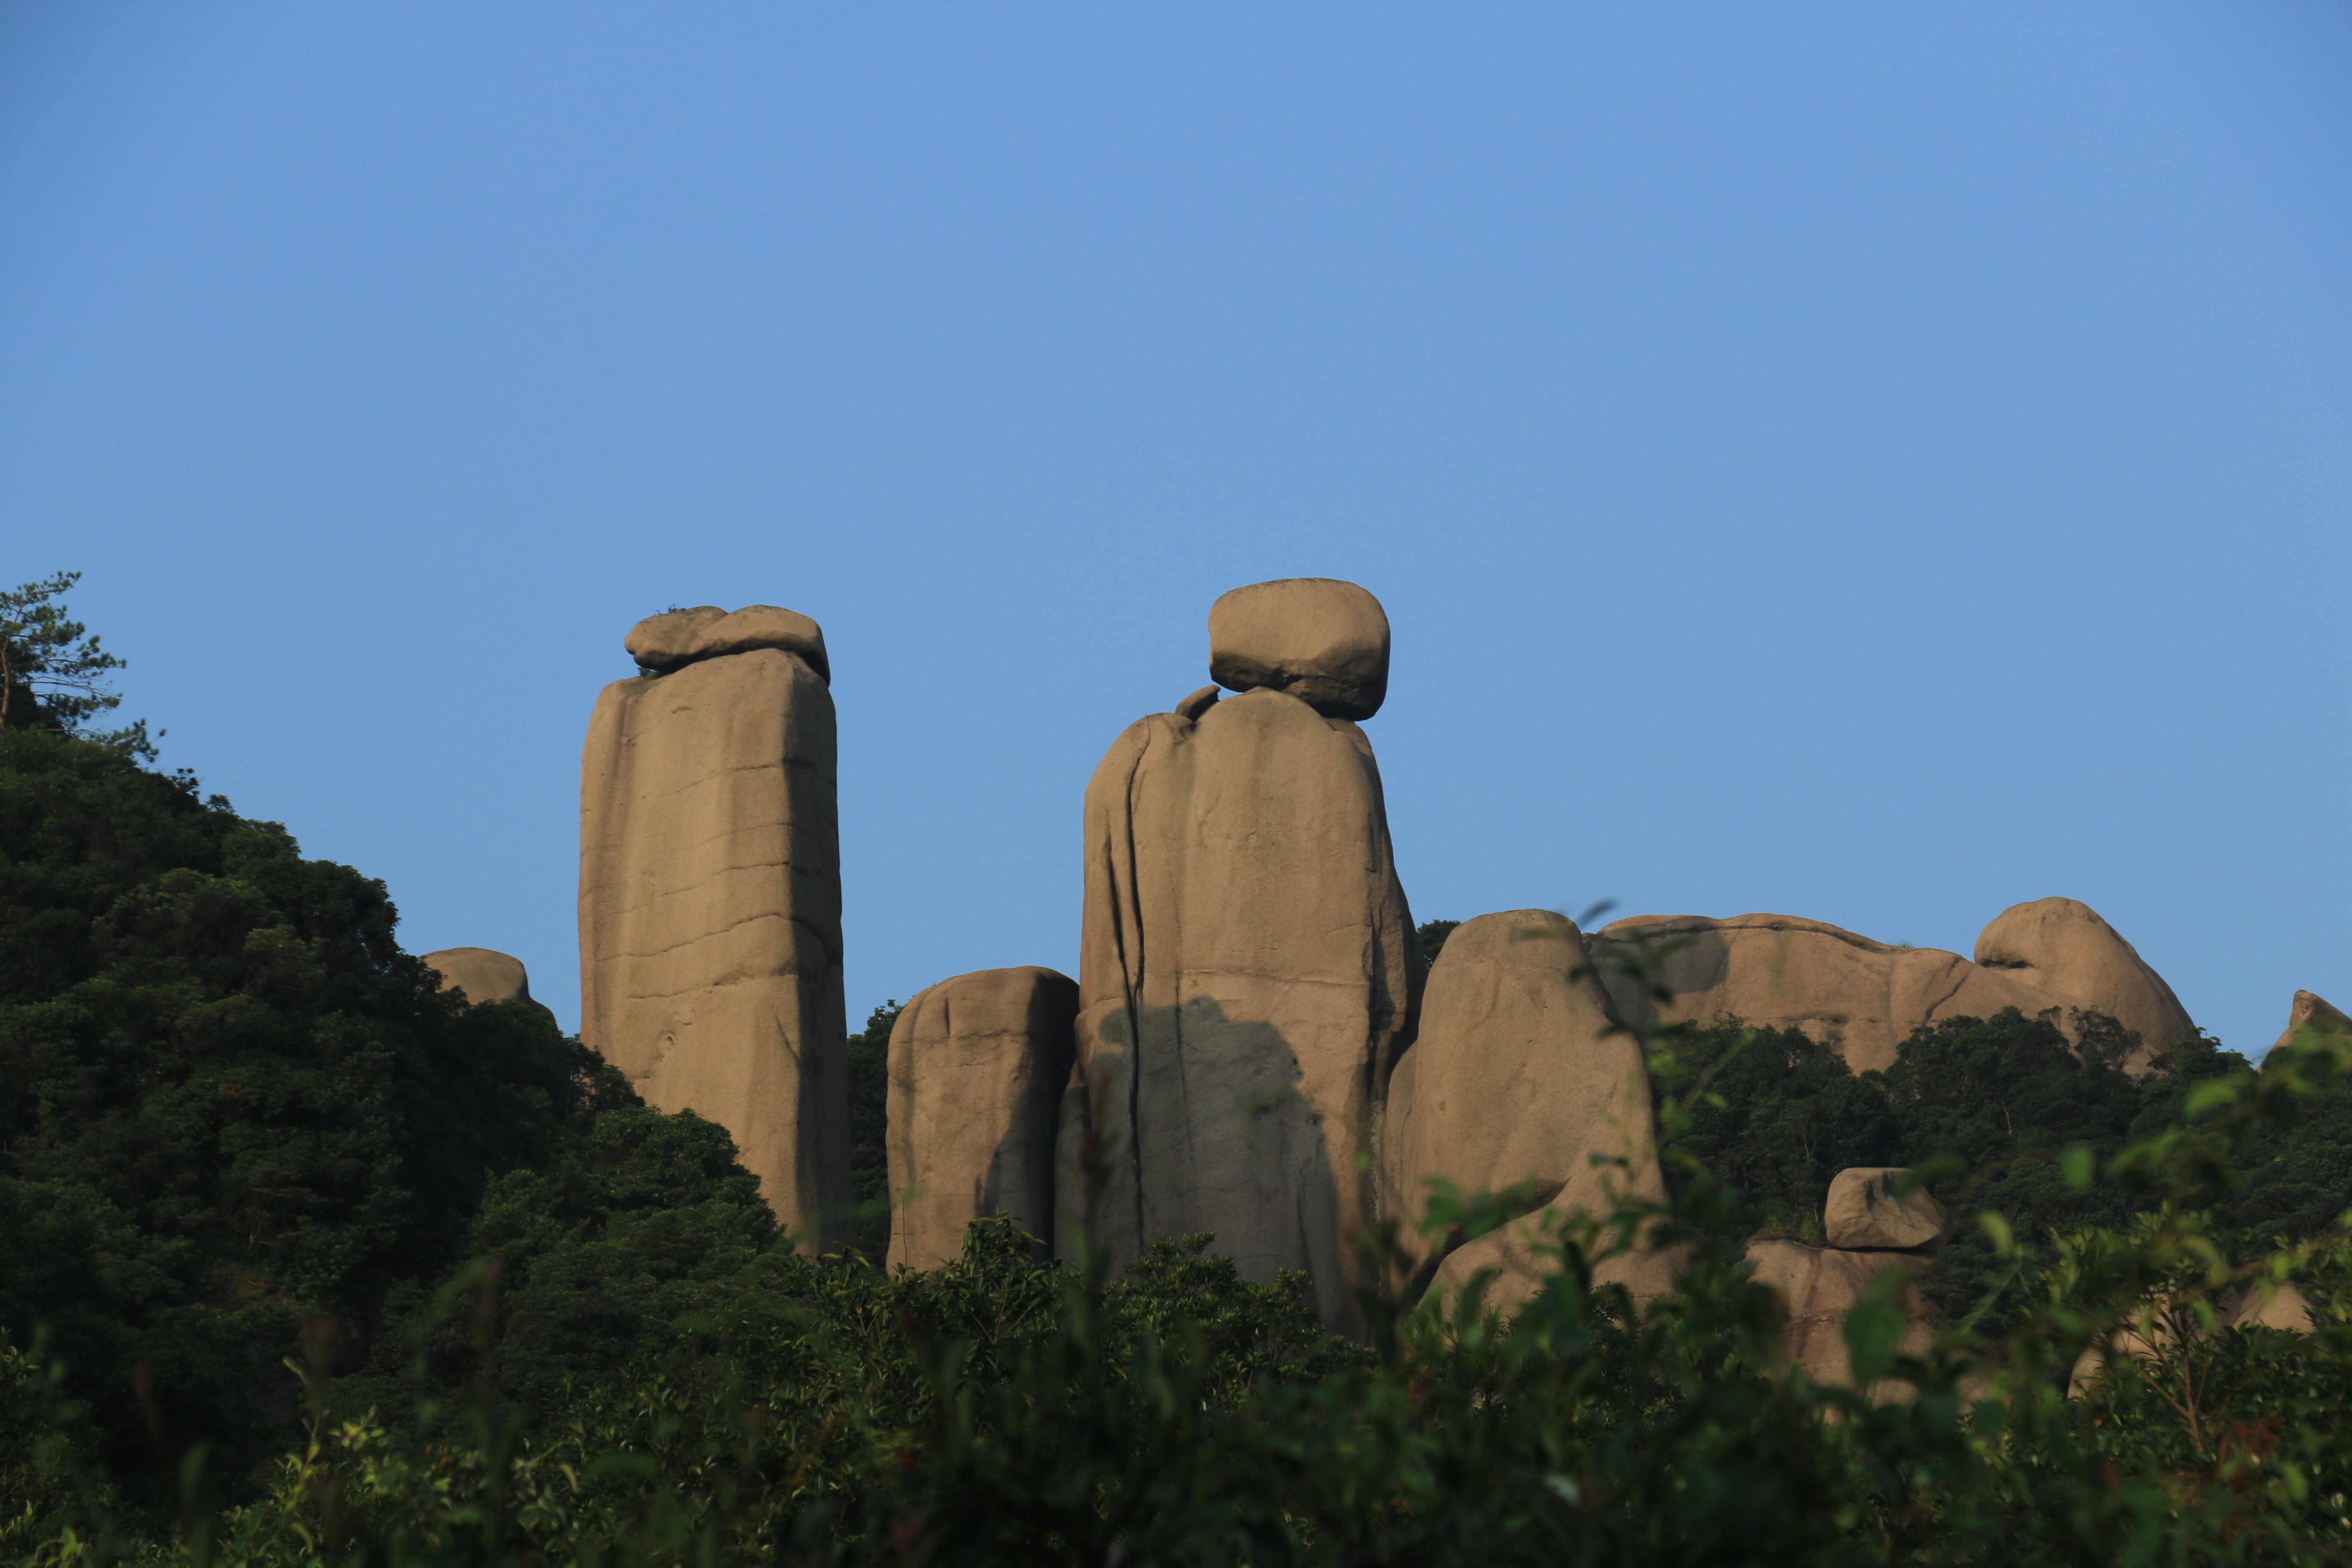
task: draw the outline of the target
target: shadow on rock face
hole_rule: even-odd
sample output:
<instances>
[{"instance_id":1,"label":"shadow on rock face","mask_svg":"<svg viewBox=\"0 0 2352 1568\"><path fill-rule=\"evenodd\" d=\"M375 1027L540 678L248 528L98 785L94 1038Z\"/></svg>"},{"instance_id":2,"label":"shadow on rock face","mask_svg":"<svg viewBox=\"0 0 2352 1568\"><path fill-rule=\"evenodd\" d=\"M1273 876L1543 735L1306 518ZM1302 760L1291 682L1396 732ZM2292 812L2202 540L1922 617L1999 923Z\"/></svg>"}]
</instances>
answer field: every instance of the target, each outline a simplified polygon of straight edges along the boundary
<instances>
[{"instance_id":1,"label":"shadow on rock face","mask_svg":"<svg viewBox=\"0 0 2352 1568\"><path fill-rule=\"evenodd\" d=\"M1281 1029L1268 1022L1230 1017L1214 997L1197 996L1179 1006L1117 1013L1096 1025L1094 1060L1075 1071L1064 1096L1057 1148L1057 1242L1063 1257L1076 1251L1071 1227L1092 1218L1094 1245L1105 1249L1114 1269L1132 1261L1150 1240L1206 1231L1214 1236L1213 1252L1233 1257L1244 1279L1266 1284L1283 1268L1307 1270L1320 1315L1335 1329L1352 1329L1357 1313L1347 1268L1348 1245L1328 1122L1337 1109L1317 1105L1302 1090L1303 1068ZM1098 1189L1088 1210L1089 1163Z\"/></svg>"}]
</instances>

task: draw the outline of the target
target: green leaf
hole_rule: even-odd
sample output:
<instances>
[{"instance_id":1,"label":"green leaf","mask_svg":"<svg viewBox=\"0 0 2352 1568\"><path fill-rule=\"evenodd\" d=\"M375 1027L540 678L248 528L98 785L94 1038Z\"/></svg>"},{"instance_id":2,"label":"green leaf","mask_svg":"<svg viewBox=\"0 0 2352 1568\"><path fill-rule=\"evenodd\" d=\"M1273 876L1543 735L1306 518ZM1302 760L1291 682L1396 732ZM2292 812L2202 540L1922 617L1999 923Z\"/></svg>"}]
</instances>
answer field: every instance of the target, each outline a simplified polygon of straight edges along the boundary
<instances>
[{"instance_id":1,"label":"green leaf","mask_svg":"<svg viewBox=\"0 0 2352 1568\"><path fill-rule=\"evenodd\" d=\"M1885 1379L1893 1370L1897 1349L1909 1323L1897 1300L1910 1279L1906 1270L1891 1268L1880 1271L1864 1292L1863 1299L1848 1310L1843 1327L1852 1374L1857 1388Z\"/></svg>"}]
</instances>

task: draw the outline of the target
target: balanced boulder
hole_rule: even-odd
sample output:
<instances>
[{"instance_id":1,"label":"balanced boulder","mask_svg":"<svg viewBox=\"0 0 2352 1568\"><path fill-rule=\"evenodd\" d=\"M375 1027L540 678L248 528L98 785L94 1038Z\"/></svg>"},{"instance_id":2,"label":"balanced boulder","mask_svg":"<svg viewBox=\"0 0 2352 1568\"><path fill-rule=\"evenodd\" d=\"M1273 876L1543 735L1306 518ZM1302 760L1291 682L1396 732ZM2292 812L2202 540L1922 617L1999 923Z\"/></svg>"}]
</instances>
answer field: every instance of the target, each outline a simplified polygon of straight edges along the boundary
<instances>
[{"instance_id":1,"label":"balanced boulder","mask_svg":"<svg viewBox=\"0 0 2352 1568\"><path fill-rule=\"evenodd\" d=\"M1639 1042L1612 1019L1604 994L1587 971L1583 940L1574 922L1550 910L1525 910L1478 917L1454 929L1429 973L1417 1036L1391 1076L1383 1133L1387 1213L1397 1217L1409 1258L1438 1270L1440 1288L1456 1287L1485 1268L1496 1270L1486 1300L1507 1311L1531 1295L1556 1265L1545 1257L1542 1222L1489 1235L1456 1250L1454 1237L1423 1237L1415 1226L1438 1178L1470 1194L1519 1190L1521 1215L1609 1215L1620 1199L1656 1200L1664 1196L1648 1079ZM1651 1294L1664 1286L1631 1255L1601 1273L1603 1278L1639 1276Z\"/></svg>"},{"instance_id":2,"label":"balanced boulder","mask_svg":"<svg viewBox=\"0 0 2352 1568\"><path fill-rule=\"evenodd\" d=\"M2026 983L2071 1008L2106 1014L2138 1037L2140 1045L2124 1064L2133 1071L2146 1071L2151 1057L2195 1037L2197 1028L2166 982L2093 909L2073 899L2047 898L2011 907L1986 927L1975 944L1975 963Z\"/></svg>"},{"instance_id":3,"label":"balanced boulder","mask_svg":"<svg viewBox=\"0 0 2352 1568\"><path fill-rule=\"evenodd\" d=\"M1356 584L1326 578L1275 580L1229 591L1214 603L1209 619L1212 679L1231 690L1275 689L1290 692L1327 717L1360 721L1374 716L1385 698L1390 656L1390 626L1383 608L1372 595Z\"/></svg>"},{"instance_id":4,"label":"balanced boulder","mask_svg":"<svg viewBox=\"0 0 2352 1568\"><path fill-rule=\"evenodd\" d=\"M1421 963L1406 900L1394 870L1378 768L1362 731L1287 690L1263 685L1185 715L1156 713L1128 727L1093 774L1085 799L1085 893L1076 1072L1066 1093L1061 1162L1089 1190L1096 1244L1122 1264L1151 1238L1209 1230L1250 1279L1270 1282L1278 1268L1307 1269L1323 1318L1337 1327L1355 1322L1349 1232L1378 1214L1373 1135L1392 1061L1412 1018Z\"/></svg>"},{"instance_id":5,"label":"balanced boulder","mask_svg":"<svg viewBox=\"0 0 2352 1568\"><path fill-rule=\"evenodd\" d=\"M1727 1015L1760 1028L1800 1028L1815 1039L1837 1047L1853 1072L1894 1066L1898 1046L1920 1025L1959 1015L1987 1018L2011 1005L2030 1016L2063 1010L2059 1001L2005 972L1982 968L1950 952L1889 945L1822 921L1770 913L1726 918L1641 916L1620 920L1594 933L1590 954L1620 1018L1642 1034L1678 1022L1705 1026ZM1653 988L1660 984L1674 994L1670 1003L1657 1004Z\"/></svg>"},{"instance_id":6,"label":"balanced boulder","mask_svg":"<svg viewBox=\"0 0 2352 1568\"><path fill-rule=\"evenodd\" d=\"M581 915L583 1040L628 1075L649 1101L668 1110L690 1109L727 1128L772 1208L804 1247L831 1250L854 1235L849 1172L834 708L824 671L797 648L761 645L725 655L696 652L701 635L735 618L703 609L654 617L631 632L627 647L643 667L675 672L614 682L599 697L583 756Z\"/></svg>"},{"instance_id":7,"label":"balanced boulder","mask_svg":"<svg viewBox=\"0 0 2352 1568\"><path fill-rule=\"evenodd\" d=\"M900 1013L890 1035L887 1063L887 1141L892 1212L888 1261L892 1268L934 1268L961 1256L968 1225L983 1216L1004 1215L1028 1235L1049 1243L1054 1234L1055 1146L1059 1100L1070 1072L1077 990L1076 983L1049 968L1024 967L968 973L919 992Z\"/></svg>"},{"instance_id":8,"label":"balanced boulder","mask_svg":"<svg viewBox=\"0 0 2352 1568\"><path fill-rule=\"evenodd\" d=\"M1942 1205L1923 1188L1906 1195L1899 1192L1902 1168L1863 1168L1843 1170L1832 1181L1823 1212L1827 1244L1833 1248L1852 1250L1912 1249L1928 1245L1941 1237L1948 1220Z\"/></svg>"},{"instance_id":9,"label":"balanced boulder","mask_svg":"<svg viewBox=\"0 0 2352 1568\"><path fill-rule=\"evenodd\" d=\"M700 660L761 648L772 648L798 655L820 677L829 681L829 662L821 628L812 617L773 605L751 605L730 613L708 605L669 612L640 622L625 639L625 649L642 668L667 673Z\"/></svg>"}]
</instances>

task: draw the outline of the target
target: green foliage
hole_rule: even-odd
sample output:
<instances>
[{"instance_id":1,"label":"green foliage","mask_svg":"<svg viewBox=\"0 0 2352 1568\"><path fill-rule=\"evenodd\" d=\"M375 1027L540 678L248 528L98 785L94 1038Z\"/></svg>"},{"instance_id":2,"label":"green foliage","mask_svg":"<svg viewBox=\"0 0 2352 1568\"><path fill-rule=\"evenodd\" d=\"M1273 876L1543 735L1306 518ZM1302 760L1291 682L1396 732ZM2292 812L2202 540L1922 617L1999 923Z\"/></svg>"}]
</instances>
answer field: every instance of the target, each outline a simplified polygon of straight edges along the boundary
<instances>
[{"instance_id":1,"label":"green foliage","mask_svg":"<svg viewBox=\"0 0 2352 1568\"><path fill-rule=\"evenodd\" d=\"M764 1251L708 1310L677 1320L615 1373L562 1384L535 1425L497 1404L494 1313L472 1312L485 1356L462 1422L441 1437L373 1413L337 1416L324 1378L313 1378L314 1420L262 1498L226 1513L191 1511L179 1542L148 1542L143 1555L237 1563L1103 1563L2097 1564L2339 1563L2352 1542L2352 1253L2340 1232L2303 1244L2246 1246L2212 1222L2236 1158L2275 1136L2352 1066L2343 1042L2320 1042L2265 1071L2212 1074L2178 1124L2072 1173L2140 1207L2129 1227L2072 1233L2026 1275L2026 1310L2004 1342L1952 1330L1926 1358L1905 1358L1892 1278L1847 1318L1855 1366L1908 1387L1889 1404L1815 1384L1780 1360L1777 1306L1736 1267L1742 1210L1697 1171L1671 1202L1558 1226L1558 1274L1507 1329L1469 1307L1405 1311L1384 1353L1320 1336L1297 1281L1252 1287L1189 1241L1163 1246L1118 1282L1035 1264L1026 1240L999 1220L977 1225L957 1265L886 1279L858 1261ZM1599 1278L1622 1246L1685 1247L1678 1293L1643 1310ZM2239 1292L2291 1277L2316 1305L2317 1333L2220 1327ZM2064 1373L2085 1349L2137 1344L2069 1397ZM82 1521L68 1483L48 1538Z\"/></svg>"},{"instance_id":2,"label":"green foliage","mask_svg":"<svg viewBox=\"0 0 2352 1568\"><path fill-rule=\"evenodd\" d=\"M88 721L120 705L121 697L109 689L110 672L125 667L125 660L102 649L100 637L68 616L60 598L79 580L80 573L69 572L0 592L0 731L12 726L78 733L152 761L155 752L142 721L118 731L89 732Z\"/></svg>"},{"instance_id":3,"label":"green foliage","mask_svg":"<svg viewBox=\"0 0 2352 1568\"><path fill-rule=\"evenodd\" d=\"M893 998L873 1011L863 1032L849 1037L847 1044L847 1078L853 1192L858 1209L857 1248L877 1265L887 1257L889 1233L889 1193L886 1132L888 1038L903 1005Z\"/></svg>"},{"instance_id":4,"label":"green foliage","mask_svg":"<svg viewBox=\"0 0 2352 1568\"><path fill-rule=\"evenodd\" d=\"M1434 920L1421 923L1415 931L1423 958L1430 963L1434 962L1450 934L1463 922L1455 921Z\"/></svg>"},{"instance_id":5,"label":"green foliage","mask_svg":"<svg viewBox=\"0 0 2352 1568\"><path fill-rule=\"evenodd\" d=\"M1681 1185L1699 1172L1737 1189L1754 1208L1756 1222L1819 1242L1822 1213L1830 1182L1843 1168L1894 1164L1904 1135L1897 1113L1881 1089L1855 1078L1835 1048L1815 1042L1800 1029L1754 1030L1726 1021L1709 1027L1675 1030L1662 1037L1653 1061L1666 1081L1705 1085L1689 1110L1689 1124L1669 1148L1668 1178Z\"/></svg>"},{"instance_id":6,"label":"green foliage","mask_svg":"<svg viewBox=\"0 0 2352 1568\"><path fill-rule=\"evenodd\" d=\"M2085 1148L2095 1161L2114 1157L2144 1110L2145 1089L2120 1067L2137 1041L2100 1016L2077 1018L2084 1047L2079 1055L2048 1017L2026 1018L2012 1007L1987 1021L1960 1016L1916 1029L1882 1081L1904 1127L1895 1163L1919 1165L1942 1157L1949 1168L1969 1173L1964 1184L1946 1188L1963 1206L1990 1209L2006 1216L2027 1257L2041 1258L2054 1234L2090 1226L2128 1225L2138 1204L2116 1187L2078 1188L2065 1181L2056 1160L2067 1148ZM2012 1327L2023 1302L2012 1283L2019 1269L1980 1228L1954 1235L1921 1283L1922 1293L1953 1321L1976 1314L1979 1327L1997 1335Z\"/></svg>"},{"instance_id":7,"label":"green foliage","mask_svg":"<svg viewBox=\"0 0 2352 1568\"><path fill-rule=\"evenodd\" d=\"M542 1163L568 1126L587 1114L591 1058L532 1007L462 1007L393 942L395 913L381 884L344 867L304 859L282 827L239 818L221 799L200 800L192 778L152 773L122 750L53 731L9 728L0 741L0 1326L23 1345L45 1323L96 1428L96 1451L120 1476L146 1478L155 1458L206 1440L227 1474L268 1450L299 1407L298 1387L282 1368L306 1315L334 1320L348 1348L362 1351L395 1284L440 1276L466 1256L466 1224L490 1173Z\"/></svg>"}]
</instances>

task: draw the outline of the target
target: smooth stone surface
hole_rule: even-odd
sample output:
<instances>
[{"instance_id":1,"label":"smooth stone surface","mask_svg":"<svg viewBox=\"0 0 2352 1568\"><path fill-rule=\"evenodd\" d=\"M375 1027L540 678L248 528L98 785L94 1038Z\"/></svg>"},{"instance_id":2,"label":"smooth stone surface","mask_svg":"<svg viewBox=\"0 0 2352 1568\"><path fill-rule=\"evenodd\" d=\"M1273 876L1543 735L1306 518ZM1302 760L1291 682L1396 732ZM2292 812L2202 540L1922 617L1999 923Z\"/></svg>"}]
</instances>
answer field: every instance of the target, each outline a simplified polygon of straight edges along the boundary
<instances>
[{"instance_id":1,"label":"smooth stone surface","mask_svg":"<svg viewBox=\"0 0 2352 1568\"><path fill-rule=\"evenodd\" d=\"M484 948L462 947L425 953L421 962L439 974L439 989L462 991L470 1005L494 1002L520 1002L537 1008L552 1020L553 1011L530 997L526 970L521 961L507 953Z\"/></svg>"},{"instance_id":2,"label":"smooth stone surface","mask_svg":"<svg viewBox=\"0 0 2352 1568\"><path fill-rule=\"evenodd\" d=\"M1270 581L1233 590L1219 597L1210 611L1211 677L1223 687L1239 692L1263 689L1290 692L1326 717L1359 721L1373 717L1384 701L1390 658L1390 627L1384 610L1372 594L1353 584L1319 577Z\"/></svg>"},{"instance_id":3,"label":"smooth stone surface","mask_svg":"<svg viewBox=\"0 0 2352 1568\"><path fill-rule=\"evenodd\" d=\"M698 626L691 642L690 657L698 660L771 647L800 656L819 677L830 681L830 668L822 629L812 617L773 605L750 605Z\"/></svg>"},{"instance_id":4,"label":"smooth stone surface","mask_svg":"<svg viewBox=\"0 0 2352 1568\"><path fill-rule=\"evenodd\" d=\"M1072 1067L1077 983L1049 968L1020 967L961 974L919 992L898 1015L888 1044L887 1141L892 1211L887 1265L931 1270L961 1256L968 1225L983 1216L1003 1215L1048 1248L1054 1233L1055 1149L1060 1100Z\"/></svg>"},{"instance_id":5,"label":"smooth stone surface","mask_svg":"<svg viewBox=\"0 0 2352 1568\"><path fill-rule=\"evenodd\" d=\"M668 673L703 660L765 648L788 652L800 658L817 676L829 682L830 668L821 626L808 616L773 605L750 605L730 613L717 606L706 605L666 613L639 622L625 637L625 647L640 668Z\"/></svg>"},{"instance_id":6,"label":"smooth stone surface","mask_svg":"<svg viewBox=\"0 0 2352 1568\"><path fill-rule=\"evenodd\" d=\"M1382 1138L1389 1184L1384 1211L1397 1217L1408 1253L1423 1267L1436 1265L1452 1238L1425 1236L1419 1228L1433 1177L1450 1180L1468 1195L1533 1183L1521 1212L1609 1214L1619 1198L1664 1199L1648 1079L1639 1042L1614 1024L1599 984L1586 973L1582 937L1573 921L1549 910L1524 910L1477 917L1454 929L1429 973L1416 1042L1402 1057L1391 1082ZM1515 1238L1493 1233L1440 1268L1441 1289L1454 1289L1483 1267L1499 1270L1486 1300L1507 1310L1524 1302L1550 1270L1531 1233ZM1593 1154L1627 1160L1622 1171L1592 1165ZM1640 1272L1627 1258L1602 1275Z\"/></svg>"},{"instance_id":7,"label":"smooth stone surface","mask_svg":"<svg viewBox=\"0 0 2352 1568\"><path fill-rule=\"evenodd\" d=\"M1843 1329L1845 1316L1882 1270L1892 1267L1910 1277L1899 1300L1909 1323L1896 1348L1899 1354L1924 1357L1935 1343L1937 1315L1916 1290L1916 1279L1930 1263L1924 1255L1902 1252L1864 1252L1812 1247L1790 1239L1771 1237L1750 1240L1745 1254L1756 1282L1771 1289L1788 1315L1786 1352L1790 1362L1823 1385L1854 1386ZM1860 1391L1882 1401L1910 1398L1910 1385L1890 1380Z\"/></svg>"},{"instance_id":8,"label":"smooth stone surface","mask_svg":"<svg viewBox=\"0 0 2352 1568\"><path fill-rule=\"evenodd\" d=\"M2352 1035L2352 1018L2314 993L2299 989L2294 994L2287 1027L2273 1044L2273 1049L2287 1045L2297 1034L2306 1032L2335 1036Z\"/></svg>"},{"instance_id":9,"label":"smooth stone surface","mask_svg":"<svg viewBox=\"0 0 2352 1568\"><path fill-rule=\"evenodd\" d=\"M1116 741L1087 787L1077 1075L1068 1091L1061 1165L1076 1173L1090 1144L1102 1179L1095 1237L1118 1268L1150 1239L1208 1229L1250 1279L1269 1282L1280 1268L1307 1270L1323 1320L1338 1328L1357 1325L1350 1231L1378 1215L1374 1132L1391 1068L1416 1002L1422 965L1409 910L1395 874L1377 765L1362 731L1282 691L1259 689L1214 703L1194 721L1170 712L1138 721Z\"/></svg>"},{"instance_id":10,"label":"smooth stone surface","mask_svg":"<svg viewBox=\"0 0 2352 1568\"><path fill-rule=\"evenodd\" d=\"M854 1240L843 994L835 709L826 683L799 655L765 647L608 685L598 700L583 755L580 917L583 1040L625 1073L651 1103L669 1110L691 1109L726 1127L778 1216L804 1248L833 1251Z\"/></svg>"},{"instance_id":11,"label":"smooth stone surface","mask_svg":"<svg viewBox=\"0 0 2352 1568\"><path fill-rule=\"evenodd\" d=\"M639 621L625 637L625 648L639 667L666 671L679 668L695 658L696 636L703 626L723 618L728 613L717 605L703 605L660 614Z\"/></svg>"},{"instance_id":12,"label":"smooth stone surface","mask_svg":"<svg viewBox=\"0 0 2352 1568\"><path fill-rule=\"evenodd\" d=\"M2105 1013L2139 1037L2140 1045L2125 1062L2129 1070L2145 1071L2153 1054L2167 1051L2196 1035L2196 1027L2167 983L2093 909L2072 899L2049 898L2012 906L1986 927L1974 946L1977 964L2018 978L2072 1007Z\"/></svg>"},{"instance_id":13,"label":"smooth stone surface","mask_svg":"<svg viewBox=\"0 0 2352 1568\"><path fill-rule=\"evenodd\" d=\"M1948 1219L1943 1205L1924 1189L1901 1197L1896 1188L1906 1171L1900 1168L1848 1168L1833 1177L1825 1203L1824 1226L1829 1247L1843 1249L1908 1249L1927 1246L1941 1237Z\"/></svg>"},{"instance_id":14,"label":"smooth stone surface","mask_svg":"<svg viewBox=\"0 0 2352 1568\"><path fill-rule=\"evenodd\" d=\"M1707 1024L1727 1014L1759 1028L1800 1027L1811 1038L1836 1047L1855 1073L1894 1066L1898 1046L1917 1026L1954 1016L1988 1017L2011 1005L2031 1016L2050 1012L2066 1028L2062 1002L2003 971L1986 970L1948 951L1892 946L1822 921L1775 914L1751 914L1728 918L1636 916L1618 921L1595 932L1590 953L1618 1016L1643 1034L1673 1023ZM1675 995L1664 1007L1654 1003L1632 964L1644 954Z\"/></svg>"},{"instance_id":15,"label":"smooth stone surface","mask_svg":"<svg viewBox=\"0 0 2352 1568\"><path fill-rule=\"evenodd\" d=\"M439 974L441 990L460 990L470 1004L511 1001L530 1002L526 968L520 960L503 952L480 947L461 947L425 953L420 962Z\"/></svg>"}]
</instances>

